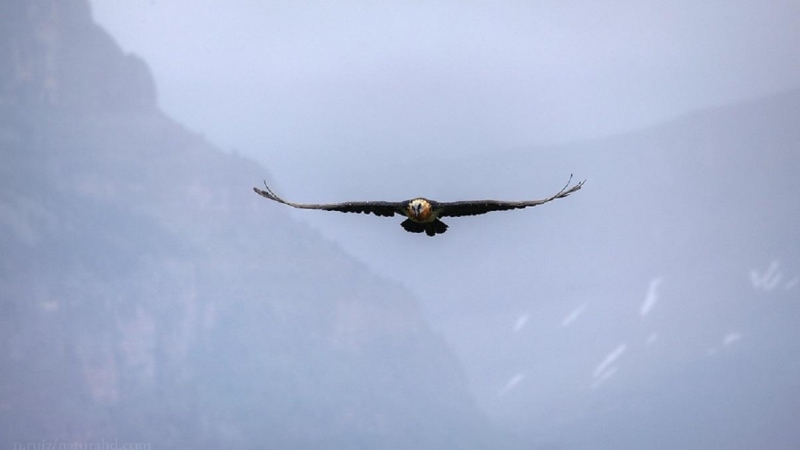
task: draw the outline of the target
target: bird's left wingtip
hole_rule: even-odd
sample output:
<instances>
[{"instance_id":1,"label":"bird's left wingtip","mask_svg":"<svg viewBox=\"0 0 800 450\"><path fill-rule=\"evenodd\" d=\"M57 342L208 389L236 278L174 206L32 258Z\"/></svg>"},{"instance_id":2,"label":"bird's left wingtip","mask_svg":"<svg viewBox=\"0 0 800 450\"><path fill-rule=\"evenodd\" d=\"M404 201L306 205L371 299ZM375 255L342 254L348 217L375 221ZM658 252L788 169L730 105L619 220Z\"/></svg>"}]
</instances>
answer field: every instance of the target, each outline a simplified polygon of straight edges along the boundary
<instances>
[{"instance_id":1,"label":"bird's left wingtip","mask_svg":"<svg viewBox=\"0 0 800 450\"><path fill-rule=\"evenodd\" d=\"M265 198L272 199L272 198L268 192L264 190L254 187L253 190L255 193Z\"/></svg>"}]
</instances>

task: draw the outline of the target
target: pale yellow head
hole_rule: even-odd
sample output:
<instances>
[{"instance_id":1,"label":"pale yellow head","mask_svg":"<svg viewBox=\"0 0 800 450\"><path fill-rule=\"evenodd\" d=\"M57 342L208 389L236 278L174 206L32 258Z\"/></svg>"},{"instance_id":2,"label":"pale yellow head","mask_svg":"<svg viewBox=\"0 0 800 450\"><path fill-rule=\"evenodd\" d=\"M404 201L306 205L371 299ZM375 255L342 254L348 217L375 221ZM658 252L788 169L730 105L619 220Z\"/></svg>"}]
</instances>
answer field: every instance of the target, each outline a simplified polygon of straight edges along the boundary
<instances>
[{"instance_id":1,"label":"pale yellow head","mask_svg":"<svg viewBox=\"0 0 800 450\"><path fill-rule=\"evenodd\" d=\"M428 222L435 219L432 214L431 204L426 199L418 198L409 202L407 209L407 217L416 222Z\"/></svg>"}]
</instances>

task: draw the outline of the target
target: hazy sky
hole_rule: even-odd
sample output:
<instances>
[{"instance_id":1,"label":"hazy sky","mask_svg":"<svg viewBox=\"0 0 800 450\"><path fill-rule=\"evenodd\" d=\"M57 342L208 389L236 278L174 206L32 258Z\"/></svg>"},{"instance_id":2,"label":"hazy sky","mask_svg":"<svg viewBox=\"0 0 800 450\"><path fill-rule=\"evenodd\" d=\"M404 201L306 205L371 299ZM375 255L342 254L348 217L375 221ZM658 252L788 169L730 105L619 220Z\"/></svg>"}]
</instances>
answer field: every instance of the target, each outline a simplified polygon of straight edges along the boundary
<instances>
[{"instance_id":1,"label":"hazy sky","mask_svg":"<svg viewBox=\"0 0 800 450\"><path fill-rule=\"evenodd\" d=\"M728 300L736 293L749 302L752 292L740 284L726 284L691 273L696 261L679 259L705 250L658 243L654 236L684 236L695 223L675 203L648 202L662 192L648 184L675 167L645 167L631 175L625 172L650 159L633 158L649 150L681 153L673 160L660 153L654 159L692 166L691 151L712 149L708 155L727 155L732 142L759 141L744 129L713 129L700 137L667 135L608 141L624 149L585 145L599 151L561 159L545 152L513 157L477 153L586 139L640 128L690 111L800 87L800 1L796 0L661 0L498 2L451 1L269 2L254 0L92 0L95 17L126 50L140 55L153 70L164 111L225 150L237 150L264 163L276 191L294 201L395 200L421 195L441 200L490 197L515 199L545 197L561 187L572 171L587 187L568 199L531 211L452 220L447 237L432 239L403 232L396 220L296 211L295 217L332 239L379 274L402 283L417 294L435 329L442 331L461 358L479 402L494 415L520 424L520 428L572 421L553 412L590 410L585 395L611 380L652 379L683 370L681 364L754 341L753 335L773 326L773 317L754 324L737 318L754 316ZM794 259L781 253L741 263L767 273L772 260L787 260L786 277L797 278ZM675 207L675 224L654 224L670 206ZM712 168L711 179L728 177L724 164ZM716 201L694 211L719 211ZM262 215L268 221L272 205L264 203ZM671 249L666 256L655 258L655 249ZM769 120L753 112L747 121ZM676 142L696 143L696 147L680 148ZM592 422L602 436L606 425ZM742 271L737 281L744 283L749 273ZM721 419L721 429L737 429ZM780 405L768 410L784 416Z\"/></svg>"},{"instance_id":2,"label":"hazy sky","mask_svg":"<svg viewBox=\"0 0 800 450\"><path fill-rule=\"evenodd\" d=\"M235 149L281 166L319 156L349 153L377 160L387 153L438 154L512 148L556 141L571 141L633 129L700 107L727 103L800 85L800 2L793 0L758 1L754 0L668 1L658 0L487 2L269 2L254 0L92 0L95 19L110 31L124 49L142 56L154 71L163 110L225 149Z\"/></svg>"}]
</instances>

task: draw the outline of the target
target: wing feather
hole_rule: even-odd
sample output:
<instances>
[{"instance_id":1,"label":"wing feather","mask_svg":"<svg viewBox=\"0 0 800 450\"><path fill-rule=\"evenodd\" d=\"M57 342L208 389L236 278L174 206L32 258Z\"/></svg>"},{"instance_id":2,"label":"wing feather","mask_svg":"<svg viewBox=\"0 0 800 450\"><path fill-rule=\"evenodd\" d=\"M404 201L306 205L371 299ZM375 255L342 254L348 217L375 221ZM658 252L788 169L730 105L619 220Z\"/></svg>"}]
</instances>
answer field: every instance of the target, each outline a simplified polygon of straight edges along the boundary
<instances>
[{"instance_id":1,"label":"wing feather","mask_svg":"<svg viewBox=\"0 0 800 450\"><path fill-rule=\"evenodd\" d=\"M522 201L475 200L471 201L443 202L439 202L439 217L454 217L485 214L489 212L519 209L536 206L549 202L556 199L563 198L579 190L585 182L585 180L578 183L569 188L572 178L571 174L568 182L559 192L550 197L538 200Z\"/></svg>"},{"instance_id":2,"label":"wing feather","mask_svg":"<svg viewBox=\"0 0 800 450\"><path fill-rule=\"evenodd\" d=\"M253 188L256 193L266 198L295 208L306 209L312 209L343 212L348 213L358 213L373 214L377 216L390 217L397 213L401 213L402 209L402 202L396 202L375 201L353 202L348 202L325 204L305 204L286 201L278 196L264 183L265 189Z\"/></svg>"}]
</instances>

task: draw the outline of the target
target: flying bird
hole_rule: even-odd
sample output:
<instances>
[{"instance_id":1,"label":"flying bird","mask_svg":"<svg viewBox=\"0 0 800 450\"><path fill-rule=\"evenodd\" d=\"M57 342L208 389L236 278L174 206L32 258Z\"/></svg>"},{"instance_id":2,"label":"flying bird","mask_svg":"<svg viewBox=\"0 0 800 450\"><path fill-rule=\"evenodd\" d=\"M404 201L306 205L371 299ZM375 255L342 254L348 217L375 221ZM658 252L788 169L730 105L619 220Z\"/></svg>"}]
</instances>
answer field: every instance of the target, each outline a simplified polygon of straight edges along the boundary
<instances>
[{"instance_id":1,"label":"flying bird","mask_svg":"<svg viewBox=\"0 0 800 450\"><path fill-rule=\"evenodd\" d=\"M253 187L256 193L266 198L295 208L370 214L385 217L391 217L398 214L407 218L400 224L406 231L414 233L425 233L430 237L447 232L448 225L441 221L441 217L458 217L484 214L489 212L519 209L541 205L556 199L563 198L581 189L586 180L569 187L573 176L570 175L569 181L560 191L550 197L537 200L517 201L478 200L447 202L440 202L420 197L409 200L396 202L378 201L365 201L319 204L308 204L289 202L279 197L264 183L264 190Z\"/></svg>"}]
</instances>

